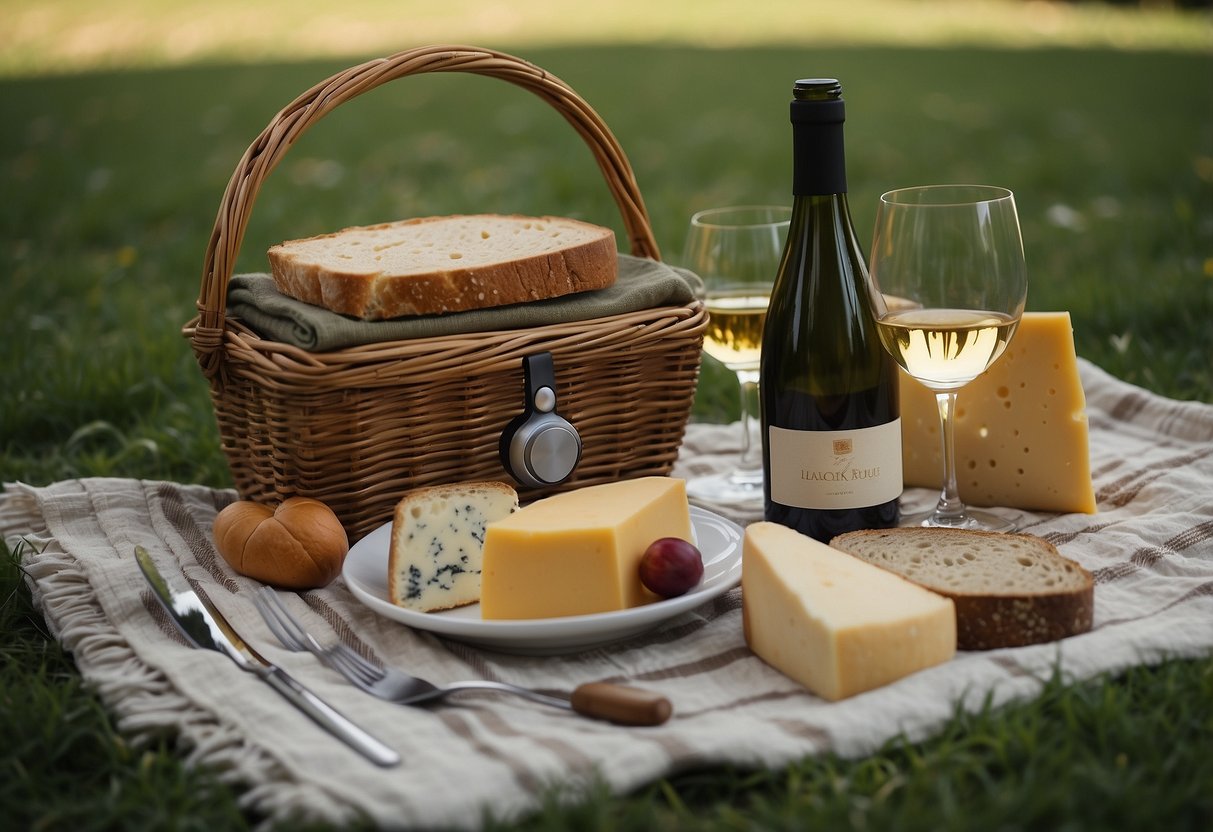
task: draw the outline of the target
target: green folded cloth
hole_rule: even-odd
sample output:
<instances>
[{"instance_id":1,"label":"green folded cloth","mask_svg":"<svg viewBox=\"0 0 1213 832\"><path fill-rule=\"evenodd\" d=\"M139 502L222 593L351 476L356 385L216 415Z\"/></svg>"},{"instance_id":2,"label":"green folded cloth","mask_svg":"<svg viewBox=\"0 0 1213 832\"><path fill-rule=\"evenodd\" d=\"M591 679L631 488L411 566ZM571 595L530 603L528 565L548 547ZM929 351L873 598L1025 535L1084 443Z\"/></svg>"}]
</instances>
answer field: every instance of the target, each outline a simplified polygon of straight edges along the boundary
<instances>
[{"instance_id":1,"label":"green folded cloth","mask_svg":"<svg viewBox=\"0 0 1213 832\"><path fill-rule=\"evenodd\" d=\"M518 329L579 321L659 307L684 305L701 293L702 281L694 273L649 259L618 254L618 278L612 287L545 300L441 315L409 316L380 321L363 321L291 298L279 292L270 274L233 275L228 288L228 315L240 319L263 338L296 346L309 351L320 352L380 342L489 331Z\"/></svg>"}]
</instances>

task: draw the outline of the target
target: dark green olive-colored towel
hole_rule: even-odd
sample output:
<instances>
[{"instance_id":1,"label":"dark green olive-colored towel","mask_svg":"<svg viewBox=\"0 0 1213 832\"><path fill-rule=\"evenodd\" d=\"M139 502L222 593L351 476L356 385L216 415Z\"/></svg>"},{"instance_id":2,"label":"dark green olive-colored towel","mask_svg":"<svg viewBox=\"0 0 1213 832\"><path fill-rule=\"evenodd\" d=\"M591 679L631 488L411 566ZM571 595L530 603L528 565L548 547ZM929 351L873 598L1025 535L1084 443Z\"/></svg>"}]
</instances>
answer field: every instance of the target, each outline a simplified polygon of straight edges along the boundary
<instances>
[{"instance_id":1,"label":"dark green olive-colored towel","mask_svg":"<svg viewBox=\"0 0 1213 832\"><path fill-rule=\"evenodd\" d=\"M700 292L702 280L691 272L648 259L619 254L617 281L612 287L540 301L441 315L409 316L380 321L363 321L293 299L279 292L270 274L234 275L229 284L228 312L266 339L291 344L312 352L323 352L373 343L489 331L518 329L585 320L665 306L686 305Z\"/></svg>"}]
</instances>

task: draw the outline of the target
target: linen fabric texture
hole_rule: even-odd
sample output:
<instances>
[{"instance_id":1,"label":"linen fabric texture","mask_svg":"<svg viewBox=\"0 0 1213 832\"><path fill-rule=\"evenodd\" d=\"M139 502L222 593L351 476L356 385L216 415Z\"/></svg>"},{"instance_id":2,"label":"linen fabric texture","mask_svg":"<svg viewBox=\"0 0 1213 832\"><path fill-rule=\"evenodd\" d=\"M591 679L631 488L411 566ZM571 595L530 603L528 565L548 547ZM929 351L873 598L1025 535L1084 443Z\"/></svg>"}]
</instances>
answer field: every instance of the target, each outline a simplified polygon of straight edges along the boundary
<instances>
[{"instance_id":1,"label":"linen fabric texture","mask_svg":"<svg viewBox=\"0 0 1213 832\"><path fill-rule=\"evenodd\" d=\"M295 299L280 292L269 274L233 275L228 288L228 313L268 340L289 344L315 353L390 341L504 330L522 329L587 320L659 307L685 305L694 299L702 287L702 280L692 272L649 259L618 253L618 274L614 286L538 301L439 315L407 316L380 321L364 321Z\"/></svg>"}]
</instances>

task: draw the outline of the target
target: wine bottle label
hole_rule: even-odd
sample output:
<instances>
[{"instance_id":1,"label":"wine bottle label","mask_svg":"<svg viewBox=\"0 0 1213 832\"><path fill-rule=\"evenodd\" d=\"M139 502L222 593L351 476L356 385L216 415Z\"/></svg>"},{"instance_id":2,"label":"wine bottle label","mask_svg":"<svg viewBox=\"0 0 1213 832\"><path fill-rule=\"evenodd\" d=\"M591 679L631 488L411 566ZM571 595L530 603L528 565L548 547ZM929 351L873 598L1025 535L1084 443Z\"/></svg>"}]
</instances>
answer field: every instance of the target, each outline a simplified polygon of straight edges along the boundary
<instances>
[{"instance_id":1,"label":"wine bottle label","mask_svg":"<svg viewBox=\"0 0 1213 832\"><path fill-rule=\"evenodd\" d=\"M769 426L770 469L768 473L772 500L782 505L811 509L852 509L882 504L899 497L903 491L901 433L901 420L870 428L837 431L802 431Z\"/></svg>"}]
</instances>

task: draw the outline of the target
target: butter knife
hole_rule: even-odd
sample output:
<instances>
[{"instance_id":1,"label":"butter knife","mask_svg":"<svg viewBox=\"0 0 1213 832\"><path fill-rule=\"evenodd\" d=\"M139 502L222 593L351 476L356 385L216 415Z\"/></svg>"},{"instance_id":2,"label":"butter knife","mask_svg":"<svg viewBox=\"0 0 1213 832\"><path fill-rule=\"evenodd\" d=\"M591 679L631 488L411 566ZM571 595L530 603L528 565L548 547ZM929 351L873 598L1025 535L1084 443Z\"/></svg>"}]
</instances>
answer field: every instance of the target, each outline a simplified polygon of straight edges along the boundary
<instances>
[{"instance_id":1,"label":"butter knife","mask_svg":"<svg viewBox=\"0 0 1213 832\"><path fill-rule=\"evenodd\" d=\"M257 676L320 726L377 765L387 767L398 765L401 760L400 755L351 721L288 674L261 655L239 636L216 607L193 591L174 592L160 573L147 550L141 546L135 546L135 557L157 600L173 620L186 638L196 647L213 650L226 655L241 669Z\"/></svg>"}]
</instances>

